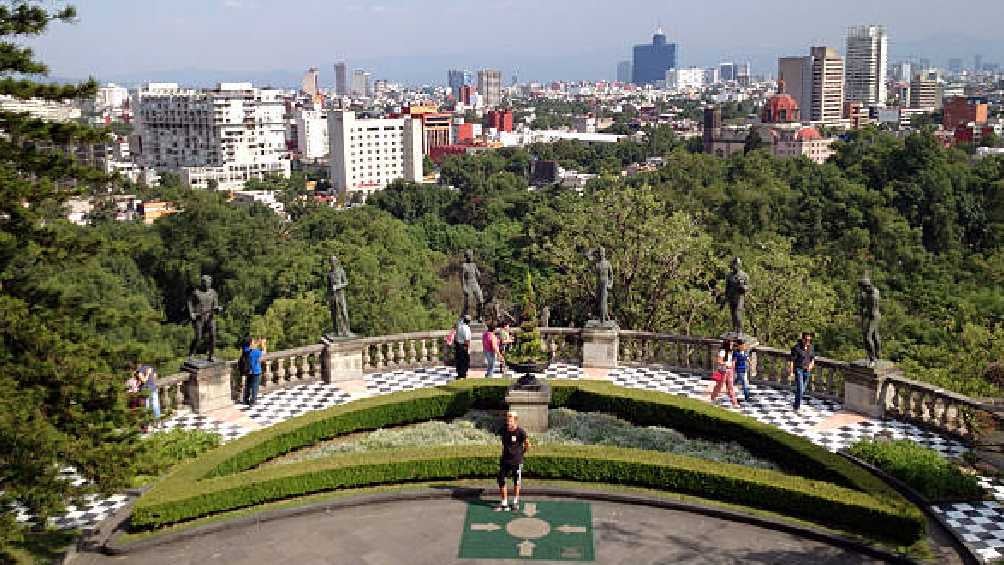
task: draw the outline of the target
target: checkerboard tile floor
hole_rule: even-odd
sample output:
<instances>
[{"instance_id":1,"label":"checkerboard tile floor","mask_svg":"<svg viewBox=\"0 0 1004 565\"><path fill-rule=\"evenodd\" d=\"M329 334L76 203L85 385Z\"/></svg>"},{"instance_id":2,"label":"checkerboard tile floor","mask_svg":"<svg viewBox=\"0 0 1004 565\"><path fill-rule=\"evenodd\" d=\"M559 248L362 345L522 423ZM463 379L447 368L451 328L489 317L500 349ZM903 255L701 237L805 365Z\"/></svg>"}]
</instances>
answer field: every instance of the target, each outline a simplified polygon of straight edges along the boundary
<instances>
[{"instance_id":1,"label":"checkerboard tile floor","mask_svg":"<svg viewBox=\"0 0 1004 565\"><path fill-rule=\"evenodd\" d=\"M804 398L802 407L797 413L792 410L792 396L790 392L764 386L750 385L751 401L745 403L740 386L736 390L741 407L733 408L724 392L715 403L723 408L741 413L768 424L776 426L790 433L806 436L813 427L840 410L839 403L810 397ZM611 371L610 377L614 384L630 388L653 390L704 400L708 399L714 382L699 375L672 371L656 367L621 367Z\"/></svg>"},{"instance_id":2,"label":"checkerboard tile floor","mask_svg":"<svg viewBox=\"0 0 1004 565\"><path fill-rule=\"evenodd\" d=\"M365 375L368 392L373 395L404 391L445 384L456 379L456 371L454 367L439 366L439 367L400 370ZM578 379L583 377L582 369L577 366L565 364L553 364L545 370L544 377L550 379ZM518 376L506 366L502 374L507 377L514 377Z\"/></svg>"},{"instance_id":3,"label":"checkerboard tile floor","mask_svg":"<svg viewBox=\"0 0 1004 565\"><path fill-rule=\"evenodd\" d=\"M1004 506L1001 502L1001 494L1004 489L1004 485L998 481L982 477L980 482L994 494L994 500L936 505L932 507L961 538L966 546L979 558L986 562L993 562L1004 558Z\"/></svg>"},{"instance_id":4,"label":"checkerboard tile floor","mask_svg":"<svg viewBox=\"0 0 1004 565\"><path fill-rule=\"evenodd\" d=\"M190 430L198 429L216 433L221 436L221 442L225 443L243 436L252 431L238 424L223 422L207 416L193 413L185 413L172 416L161 423L161 430L184 429Z\"/></svg>"},{"instance_id":5,"label":"checkerboard tile floor","mask_svg":"<svg viewBox=\"0 0 1004 565\"><path fill-rule=\"evenodd\" d=\"M911 424L897 421L865 420L859 423L846 425L832 430L810 432L806 437L815 443L833 451L837 451L853 444L862 439L870 439L878 435L888 435L895 439L909 439L919 444L937 451L947 458L960 457L968 449L965 445L957 441L917 427Z\"/></svg>"},{"instance_id":6,"label":"checkerboard tile floor","mask_svg":"<svg viewBox=\"0 0 1004 565\"><path fill-rule=\"evenodd\" d=\"M258 399L254 406L247 406L239 403L236 407L252 420L262 426L266 427L308 412L327 408L344 403L350 400L351 396L334 385L319 383L310 383L264 393Z\"/></svg>"}]
</instances>

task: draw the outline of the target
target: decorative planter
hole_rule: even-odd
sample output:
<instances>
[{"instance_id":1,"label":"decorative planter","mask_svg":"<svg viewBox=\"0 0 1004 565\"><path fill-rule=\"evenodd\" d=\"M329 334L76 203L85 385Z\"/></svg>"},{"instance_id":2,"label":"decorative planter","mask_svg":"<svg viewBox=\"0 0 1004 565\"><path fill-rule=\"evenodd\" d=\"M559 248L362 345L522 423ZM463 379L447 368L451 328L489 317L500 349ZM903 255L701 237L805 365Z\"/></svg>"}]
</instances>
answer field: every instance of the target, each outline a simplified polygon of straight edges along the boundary
<instances>
[{"instance_id":1,"label":"decorative planter","mask_svg":"<svg viewBox=\"0 0 1004 565\"><path fill-rule=\"evenodd\" d=\"M527 390L539 390L541 386L541 382L536 378L535 374L543 373L548 366L548 362L528 362L526 363L509 363L509 367L520 376L515 384L515 388Z\"/></svg>"}]
</instances>

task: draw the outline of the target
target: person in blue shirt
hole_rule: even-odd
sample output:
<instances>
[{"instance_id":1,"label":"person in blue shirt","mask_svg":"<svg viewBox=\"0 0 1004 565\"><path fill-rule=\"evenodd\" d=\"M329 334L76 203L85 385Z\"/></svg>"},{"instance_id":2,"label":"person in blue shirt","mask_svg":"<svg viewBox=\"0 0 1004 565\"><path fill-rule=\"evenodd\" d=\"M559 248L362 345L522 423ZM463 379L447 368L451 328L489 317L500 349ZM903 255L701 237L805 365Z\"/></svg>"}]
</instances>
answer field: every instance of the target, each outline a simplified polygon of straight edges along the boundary
<instances>
[{"instance_id":1,"label":"person in blue shirt","mask_svg":"<svg viewBox=\"0 0 1004 565\"><path fill-rule=\"evenodd\" d=\"M249 337L245 339L242 349L242 355L247 356L247 373L245 376L245 384L243 398L243 403L249 406L253 406L256 402L261 376L261 360L265 352L266 342L265 338L257 339L253 339Z\"/></svg>"},{"instance_id":2,"label":"person in blue shirt","mask_svg":"<svg viewBox=\"0 0 1004 565\"><path fill-rule=\"evenodd\" d=\"M749 345L744 342L739 342L736 350L733 354L735 380L735 384L741 385L744 396L746 402L750 402L751 398L748 381L748 377L750 353L748 350Z\"/></svg>"}]
</instances>

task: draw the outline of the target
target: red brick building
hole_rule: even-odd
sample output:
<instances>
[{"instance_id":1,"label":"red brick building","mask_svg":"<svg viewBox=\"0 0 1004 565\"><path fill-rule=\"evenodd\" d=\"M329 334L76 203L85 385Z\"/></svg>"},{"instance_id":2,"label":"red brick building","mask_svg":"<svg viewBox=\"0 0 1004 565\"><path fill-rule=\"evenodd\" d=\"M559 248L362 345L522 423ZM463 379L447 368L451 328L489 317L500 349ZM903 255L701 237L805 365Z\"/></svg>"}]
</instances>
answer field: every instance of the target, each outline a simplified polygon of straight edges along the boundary
<instances>
[{"instance_id":1,"label":"red brick building","mask_svg":"<svg viewBox=\"0 0 1004 565\"><path fill-rule=\"evenodd\" d=\"M495 129L499 131L510 132L513 130L513 112L510 110L490 110L487 115L487 127Z\"/></svg>"},{"instance_id":2,"label":"red brick building","mask_svg":"<svg viewBox=\"0 0 1004 565\"><path fill-rule=\"evenodd\" d=\"M959 96L949 98L944 101L943 116L943 125L945 129L953 130L971 123L978 125L985 125L988 121L988 105L985 98L977 97L966 97Z\"/></svg>"}]
</instances>

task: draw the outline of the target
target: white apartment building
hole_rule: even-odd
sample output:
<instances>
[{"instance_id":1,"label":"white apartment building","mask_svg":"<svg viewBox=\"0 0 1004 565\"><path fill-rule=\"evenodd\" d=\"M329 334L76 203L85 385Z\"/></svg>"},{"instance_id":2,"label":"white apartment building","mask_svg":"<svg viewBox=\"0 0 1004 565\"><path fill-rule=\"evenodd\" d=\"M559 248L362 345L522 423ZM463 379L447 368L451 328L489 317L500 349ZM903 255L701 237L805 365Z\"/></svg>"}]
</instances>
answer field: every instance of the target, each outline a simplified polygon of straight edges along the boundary
<instances>
[{"instance_id":1,"label":"white apartment building","mask_svg":"<svg viewBox=\"0 0 1004 565\"><path fill-rule=\"evenodd\" d=\"M845 99L845 67L844 60L835 49L822 46L812 47L810 51L811 63L811 102L808 114L803 108L803 116L808 116L811 121L831 125L839 124L843 119L843 110Z\"/></svg>"},{"instance_id":2,"label":"white apartment building","mask_svg":"<svg viewBox=\"0 0 1004 565\"><path fill-rule=\"evenodd\" d=\"M79 119L82 115L82 110L77 103L70 101L59 102L40 99L21 99L8 95L0 95L0 111L27 113L32 117L49 122L66 122Z\"/></svg>"},{"instance_id":3,"label":"white apartment building","mask_svg":"<svg viewBox=\"0 0 1004 565\"><path fill-rule=\"evenodd\" d=\"M886 82L888 59L888 36L884 26L869 25L849 27L847 37L846 62L846 101L859 101L867 105L885 105L887 98L887 87Z\"/></svg>"},{"instance_id":4,"label":"white apartment building","mask_svg":"<svg viewBox=\"0 0 1004 565\"><path fill-rule=\"evenodd\" d=\"M272 175L290 177L290 164L285 146L284 103L281 91L255 88L249 83L221 83L213 90L181 89L174 83L150 83L137 92L135 102L138 162L142 165L179 172L185 185L198 188L216 187L222 190L240 190L248 179L260 179Z\"/></svg>"},{"instance_id":5,"label":"white apartment building","mask_svg":"<svg viewBox=\"0 0 1004 565\"><path fill-rule=\"evenodd\" d=\"M327 110L298 109L295 114L295 126L297 137L297 146L301 159L308 160L314 160L325 157L329 154L330 148L328 129Z\"/></svg>"},{"instance_id":6,"label":"white apartment building","mask_svg":"<svg viewBox=\"0 0 1004 565\"><path fill-rule=\"evenodd\" d=\"M705 69L696 67L675 69L668 69L665 74L665 82L667 88L674 89L700 88L704 85Z\"/></svg>"},{"instance_id":7,"label":"white apartment building","mask_svg":"<svg viewBox=\"0 0 1004 565\"><path fill-rule=\"evenodd\" d=\"M352 196L359 194L364 200L372 193L385 187L394 180L402 178L411 181L422 180L423 154L423 131L421 119L401 118L357 118L354 112L339 110L328 113L328 127L330 142L329 164L332 187L340 193Z\"/></svg>"}]
</instances>

